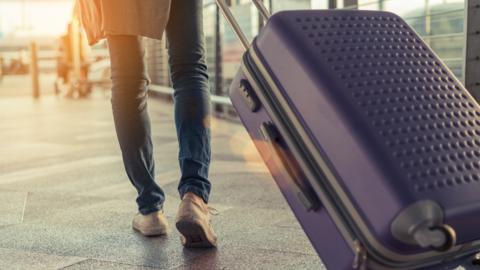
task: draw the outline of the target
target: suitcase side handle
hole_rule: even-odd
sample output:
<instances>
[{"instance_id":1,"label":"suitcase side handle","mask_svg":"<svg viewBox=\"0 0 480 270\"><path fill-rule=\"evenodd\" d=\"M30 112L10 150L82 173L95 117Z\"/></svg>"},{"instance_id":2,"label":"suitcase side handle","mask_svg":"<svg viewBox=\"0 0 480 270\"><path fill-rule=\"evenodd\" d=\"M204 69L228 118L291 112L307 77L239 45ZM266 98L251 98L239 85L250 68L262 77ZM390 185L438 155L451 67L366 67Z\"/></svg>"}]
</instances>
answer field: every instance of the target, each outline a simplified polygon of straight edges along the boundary
<instances>
[{"instance_id":1,"label":"suitcase side handle","mask_svg":"<svg viewBox=\"0 0 480 270\"><path fill-rule=\"evenodd\" d=\"M300 184L301 178L297 172L296 166L289 160L288 155L281 145L280 143L281 137L278 131L274 125L270 123L263 123L260 128L260 133L267 143L272 154L272 158L281 175L285 176L291 185L291 187L297 198L305 208L308 211L314 211L319 209L321 205L319 198L316 195L311 189L307 189L305 184Z\"/></svg>"},{"instance_id":2,"label":"suitcase side handle","mask_svg":"<svg viewBox=\"0 0 480 270\"><path fill-rule=\"evenodd\" d=\"M241 29L237 21L224 0L216 0L216 2L223 14L226 19L232 27L237 36L241 42L245 50L249 49L250 43ZM262 0L252 0L255 5L259 11L265 22L270 18L271 14L265 6Z\"/></svg>"}]
</instances>

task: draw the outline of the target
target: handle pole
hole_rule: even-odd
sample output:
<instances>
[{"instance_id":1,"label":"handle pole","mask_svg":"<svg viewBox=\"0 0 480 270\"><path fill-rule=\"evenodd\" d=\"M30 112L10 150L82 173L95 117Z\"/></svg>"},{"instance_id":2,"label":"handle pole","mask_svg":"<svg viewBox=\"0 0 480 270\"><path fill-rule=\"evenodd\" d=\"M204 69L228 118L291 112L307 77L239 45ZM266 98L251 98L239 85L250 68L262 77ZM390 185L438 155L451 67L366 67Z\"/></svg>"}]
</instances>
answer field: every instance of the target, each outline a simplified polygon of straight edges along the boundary
<instances>
[{"instance_id":1,"label":"handle pole","mask_svg":"<svg viewBox=\"0 0 480 270\"><path fill-rule=\"evenodd\" d=\"M237 36L241 42L245 50L249 49L250 43L245 35L241 29L237 21L234 17L226 3L225 0L216 0L217 3L224 16L228 22L229 22Z\"/></svg>"},{"instance_id":2,"label":"handle pole","mask_svg":"<svg viewBox=\"0 0 480 270\"><path fill-rule=\"evenodd\" d=\"M262 0L252 0L255 5L259 11L263 18L264 22L265 22L270 18L271 14L265 6Z\"/></svg>"}]
</instances>

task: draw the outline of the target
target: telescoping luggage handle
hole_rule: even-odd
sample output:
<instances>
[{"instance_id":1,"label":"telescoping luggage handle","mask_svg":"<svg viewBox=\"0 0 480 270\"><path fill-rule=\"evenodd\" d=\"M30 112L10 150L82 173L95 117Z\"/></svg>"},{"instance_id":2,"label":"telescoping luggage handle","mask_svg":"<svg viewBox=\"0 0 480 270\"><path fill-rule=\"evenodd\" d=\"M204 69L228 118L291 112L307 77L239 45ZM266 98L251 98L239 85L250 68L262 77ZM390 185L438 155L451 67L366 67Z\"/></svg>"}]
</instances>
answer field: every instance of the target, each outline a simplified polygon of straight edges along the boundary
<instances>
[{"instance_id":1,"label":"telescoping luggage handle","mask_svg":"<svg viewBox=\"0 0 480 270\"><path fill-rule=\"evenodd\" d=\"M298 182L299 175L296 172L295 166L289 161L288 156L282 149L282 146L278 145L279 135L274 125L263 124L260 129L261 134L267 143L272 153L273 159L278 168L290 183L295 195L307 211L314 211L320 208L321 204L317 196ZM241 29L237 21L234 17L226 3L225 0L216 0L217 4L239 39L246 51L249 47L250 43ZM258 101L253 91L248 87L248 83L240 86L246 88L241 92L245 94L246 101L253 113L258 109ZM270 18L270 13L263 4L262 0L252 0L255 5L258 9L265 22Z\"/></svg>"},{"instance_id":2,"label":"telescoping luggage handle","mask_svg":"<svg viewBox=\"0 0 480 270\"><path fill-rule=\"evenodd\" d=\"M231 26L245 49L246 50L250 47L250 43L241 29L241 28L238 23L225 1L226 0L216 0L217 4L222 12L224 16ZM271 17L270 13L265 6L262 1L263 0L252 0L255 5L259 11L265 22L266 21Z\"/></svg>"},{"instance_id":3,"label":"telescoping luggage handle","mask_svg":"<svg viewBox=\"0 0 480 270\"><path fill-rule=\"evenodd\" d=\"M267 124L263 124L260 129L260 132L269 146L271 152L274 160L278 168L290 183L295 195L306 209L308 211L314 211L320 208L321 204L317 196L298 182L299 175L296 172L295 166L291 164L286 154L278 144L279 136L275 126ZM237 22L226 3L225 0L216 0L217 3L228 22L230 23L246 51L249 48L250 44ZM246 94L245 98L251 110L254 112L258 109L258 101L253 91L247 85L240 85L245 88L242 93ZM270 18L270 13L263 4L261 0L252 0L265 21Z\"/></svg>"}]
</instances>

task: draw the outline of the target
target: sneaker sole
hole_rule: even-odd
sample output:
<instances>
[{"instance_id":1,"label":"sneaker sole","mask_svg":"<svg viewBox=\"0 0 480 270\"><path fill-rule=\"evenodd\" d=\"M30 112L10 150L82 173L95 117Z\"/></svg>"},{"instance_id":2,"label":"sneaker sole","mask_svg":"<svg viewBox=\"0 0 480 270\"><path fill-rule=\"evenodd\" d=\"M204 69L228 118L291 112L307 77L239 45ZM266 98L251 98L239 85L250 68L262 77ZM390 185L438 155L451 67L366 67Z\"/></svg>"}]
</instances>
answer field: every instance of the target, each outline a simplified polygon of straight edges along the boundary
<instances>
[{"instance_id":1,"label":"sneaker sole","mask_svg":"<svg viewBox=\"0 0 480 270\"><path fill-rule=\"evenodd\" d=\"M206 228L202 224L194 221L181 220L176 223L177 230L181 233L183 237L182 242L185 247L190 248L212 248L216 247L216 241L212 240L211 237L207 237Z\"/></svg>"},{"instance_id":2,"label":"sneaker sole","mask_svg":"<svg viewBox=\"0 0 480 270\"><path fill-rule=\"evenodd\" d=\"M142 230L137 228L134 226L132 226L133 229L138 232L144 236L151 237L155 236L159 236L166 235L167 234L167 230L159 229L146 229Z\"/></svg>"}]
</instances>

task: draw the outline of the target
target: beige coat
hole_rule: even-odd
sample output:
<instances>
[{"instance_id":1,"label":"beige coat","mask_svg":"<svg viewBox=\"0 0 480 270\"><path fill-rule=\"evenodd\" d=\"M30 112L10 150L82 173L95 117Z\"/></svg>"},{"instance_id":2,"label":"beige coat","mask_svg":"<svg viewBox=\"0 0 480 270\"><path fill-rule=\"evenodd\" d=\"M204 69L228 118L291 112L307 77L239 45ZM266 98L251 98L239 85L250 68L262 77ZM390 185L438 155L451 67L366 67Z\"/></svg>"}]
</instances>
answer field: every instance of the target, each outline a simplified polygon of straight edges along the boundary
<instances>
[{"instance_id":1,"label":"beige coat","mask_svg":"<svg viewBox=\"0 0 480 270\"><path fill-rule=\"evenodd\" d=\"M170 11L171 0L77 0L77 7L80 13L80 20L82 25L86 32L90 44L92 45L109 35L132 35L143 36L156 39L161 39L167 23Z\"/></svg>"}]
</instances>

